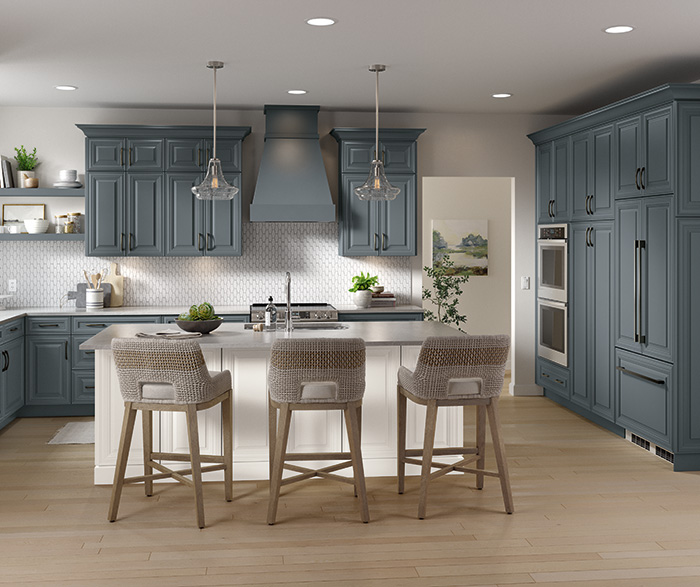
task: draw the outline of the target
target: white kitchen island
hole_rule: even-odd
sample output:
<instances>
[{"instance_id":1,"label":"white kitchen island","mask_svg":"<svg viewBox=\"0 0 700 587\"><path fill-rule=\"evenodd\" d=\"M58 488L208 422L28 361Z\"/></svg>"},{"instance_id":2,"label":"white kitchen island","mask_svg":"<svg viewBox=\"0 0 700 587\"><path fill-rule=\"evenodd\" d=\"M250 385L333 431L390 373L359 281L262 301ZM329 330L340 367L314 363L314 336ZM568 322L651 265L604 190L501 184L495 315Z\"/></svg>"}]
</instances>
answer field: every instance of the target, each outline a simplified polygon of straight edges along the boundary
<instances>
[{"instance_id":1,"label":"white kitchen island","mask_svg":"<svg viewBox=\"0 0 700 587\"><path fill-rule=\"evenodd\" d=\"M359 322L345 323L340 330L296 329L292 334L259 332L245 329L243 324L225 323L215 331L198 339L210 370L231 370L233 386L234 458L234 480L259 480L268 478L267 371L271 344L277 337L358 337L364 339L367 345L366 390L363 404L362 447L365 471L367 476L393 476L396 472L396 394L397 372L401 364L413 370L421 343L428 336L456 336L459 332L439 322ZM121 337L133 337L139 332L158 332L170 326L154 324L112 325L80 345L81 350L95 350L95 484L112 484L123 415L123 404L111 352L111 339ZM294 413L288 451L323 452L347 450L342 413L338 411L310 411ZM154 449L161 452L188 452L185 420L182 413L154 413ZM199 413L200 446L203 454L220 454L222 443L220 406ZM462 444L462 409L445 407L439 415L436 447ZM414 447L422 446L424 408L409 402L407 446ZM136 422L127 475L142 474L141 424ZM219 480L221 471L205 474L205 480Z\"/></svg>"}]
</instances>

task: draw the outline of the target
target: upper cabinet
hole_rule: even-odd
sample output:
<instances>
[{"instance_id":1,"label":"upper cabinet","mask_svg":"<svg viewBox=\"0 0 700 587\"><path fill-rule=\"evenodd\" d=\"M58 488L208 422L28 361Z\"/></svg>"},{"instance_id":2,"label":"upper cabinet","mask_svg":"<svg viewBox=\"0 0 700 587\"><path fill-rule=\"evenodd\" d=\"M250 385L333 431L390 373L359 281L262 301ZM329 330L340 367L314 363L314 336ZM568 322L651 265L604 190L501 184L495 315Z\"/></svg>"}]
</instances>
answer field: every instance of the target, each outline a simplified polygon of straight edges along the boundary
<instances>
[{"instance_id":1,"label":"upper cabinet","mask_svg":"<svg viewBox=\"0 0 700 587\"><path fill-rule=\"evenodd\" d=\"M593 130L580 132L574 135L571 140L572 164L572 207L571 220L609 219L613 217L613 168L612 163L613 141L613 125L605 125Z\"/></svg>"},{"instance_id":2,"label":"upper cabinet","mask_svg":"<svg viewBox=\"0 0 700 587\"><path fill-rule=\"evenodd\" d=\"M416 256L417 246L417 139L425 129L380 129L379 156L384 163L385 171L390 183L401 190L395 200L382 202L359 200L353 191L367 180L371 162L375 157L375 129L337 128L330 133L339 142L339 254L345 256Z\"/></svg>"},{"instance_id":3,"label":"upper cabinet","mask_svg":"<svg viewBox=\"0 0 700 587\"><path fill-rule=\"evenodd\" d=\"M568 221L570 213L570 165L569 160L570 142L568 137L558 140L544 143L537 146L537 187L538 218L540 223Z\"/></svg>"},{"instance_id":4,"label":"upper cabinet","mask_svg":"<svg viewBox=\"0 0 700 587\"><path fill-rule=\"evenodd\" d=\"M122 125L77 125L86 134L86 255L91 256L195 256L206 255L233 256L242 254L241 229L242 222L240 196L225 202L207 202L196 199L190 189L202 180L213 152L210 127L193 126L163 127ZM241 146L251 127L217 127L217 154L229 183L241 187Z\"/></svg>"},{"instance_id":5,"label":"upper cabinet","mask_svg":"<svg viewBox=\"0 0 700 587\"><path fill-rule=\"evenodd\" d=\"M616 143L615 162L615 195L619 198L643 195L665 195L673 192L672 148L673 139L671 106L664 106L621 120L615 124Z\"/></svg>"}]
</instances>

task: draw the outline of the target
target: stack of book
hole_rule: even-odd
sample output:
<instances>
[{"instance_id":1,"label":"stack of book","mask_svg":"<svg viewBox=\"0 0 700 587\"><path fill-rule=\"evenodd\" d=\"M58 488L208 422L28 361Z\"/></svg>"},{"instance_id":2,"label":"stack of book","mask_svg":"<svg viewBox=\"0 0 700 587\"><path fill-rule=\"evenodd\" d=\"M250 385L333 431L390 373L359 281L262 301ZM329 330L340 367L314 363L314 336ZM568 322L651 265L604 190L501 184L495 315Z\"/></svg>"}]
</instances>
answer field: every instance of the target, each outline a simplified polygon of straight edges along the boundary
<instances>
[{"instance_id":1,"label":"stack of book","mask_svg":"<svg viewBox=\"0 0 700 587\"><path fill-rule=\"evenodd\" d=\"M371 307L392 307L396 305L396 298L394 294L389 292L384 292L380 293L372 293Z\"/></svg>"}]
</instances>

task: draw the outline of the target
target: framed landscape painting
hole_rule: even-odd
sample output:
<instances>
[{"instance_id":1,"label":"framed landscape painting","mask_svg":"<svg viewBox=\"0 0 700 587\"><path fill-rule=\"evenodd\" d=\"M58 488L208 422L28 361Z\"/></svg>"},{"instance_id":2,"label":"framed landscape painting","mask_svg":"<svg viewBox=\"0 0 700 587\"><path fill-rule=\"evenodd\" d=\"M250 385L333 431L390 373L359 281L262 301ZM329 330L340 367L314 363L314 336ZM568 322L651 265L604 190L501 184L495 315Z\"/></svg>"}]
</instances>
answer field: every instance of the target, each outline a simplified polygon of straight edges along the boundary
<instances>
[{"instance_id":1,"label":"framed landscape painting","mask_svg":"<svg viewBox=\"0 0 700 587\"><path fill-rule=\"evenodd\" d=\"M433 266L439 266L446 255L455 264L449 273L455 275L484 276L488 275L488 220L437 220L433 219L432 224L432 254Z\"/></svg>"}]
</instances>

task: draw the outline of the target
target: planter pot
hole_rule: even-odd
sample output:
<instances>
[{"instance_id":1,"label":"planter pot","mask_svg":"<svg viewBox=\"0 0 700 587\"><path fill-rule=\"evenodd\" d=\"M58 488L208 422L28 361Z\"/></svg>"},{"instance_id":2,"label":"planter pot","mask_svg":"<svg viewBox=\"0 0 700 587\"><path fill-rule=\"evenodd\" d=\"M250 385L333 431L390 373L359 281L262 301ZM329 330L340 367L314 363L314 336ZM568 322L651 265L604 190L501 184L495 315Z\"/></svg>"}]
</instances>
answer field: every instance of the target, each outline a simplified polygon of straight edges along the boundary
<instances>
[{"instance_id":1,"label":"planter pot","mask_svg":"<svg viewBox=\"0 0 700 587\"><path fill-rule=\"evenodd\" d=\"M362 308L369 308L371 304L372 294L372 290L359 290L353 293L353 302L357 307Z\"/></svg>"},{"instance_id":2,"label":"planter pot","mask_svg":"<svg viewBox=\"0 0 700 587\"><path fill-rule=\"evenodd\" d=\"M31 171L23 170L17 170L17 176L16 187L20 188L31 187L26 185L25 184L25 178L36 178L36 172L32 170ZM38 187L38 183L37 185L32 187Z\"/></svg>"}]
</instances>

